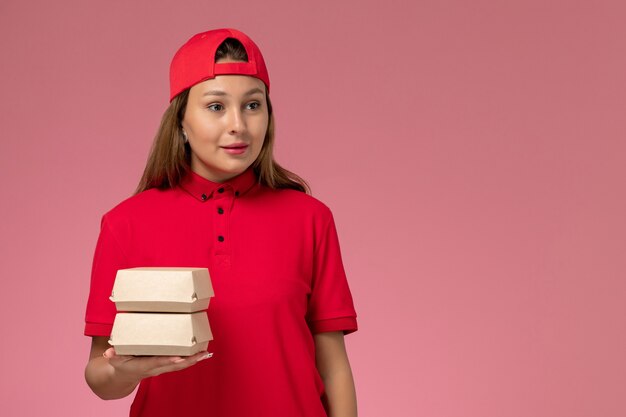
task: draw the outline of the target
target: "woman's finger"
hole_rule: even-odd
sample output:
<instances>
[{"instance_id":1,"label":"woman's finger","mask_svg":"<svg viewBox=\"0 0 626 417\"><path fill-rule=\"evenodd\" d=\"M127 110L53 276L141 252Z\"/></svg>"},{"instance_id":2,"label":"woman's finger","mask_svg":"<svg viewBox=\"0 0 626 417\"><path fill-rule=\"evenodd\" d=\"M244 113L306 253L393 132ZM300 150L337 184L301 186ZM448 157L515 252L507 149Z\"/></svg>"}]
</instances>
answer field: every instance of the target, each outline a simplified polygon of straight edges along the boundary
<instances>
[{"instance_id":1,"label":"woman's finger","mask_svg":"<svg viewBox=\"0 0 626 417\"><path fill-rule=\"evenodd\" d=\"M112 347L106 350L103 354L104 357L110 360L113 359L124 361L128 360L133 358L133 356L123 355L117 355L114 348Z\"/></svg>"}]
</instances>

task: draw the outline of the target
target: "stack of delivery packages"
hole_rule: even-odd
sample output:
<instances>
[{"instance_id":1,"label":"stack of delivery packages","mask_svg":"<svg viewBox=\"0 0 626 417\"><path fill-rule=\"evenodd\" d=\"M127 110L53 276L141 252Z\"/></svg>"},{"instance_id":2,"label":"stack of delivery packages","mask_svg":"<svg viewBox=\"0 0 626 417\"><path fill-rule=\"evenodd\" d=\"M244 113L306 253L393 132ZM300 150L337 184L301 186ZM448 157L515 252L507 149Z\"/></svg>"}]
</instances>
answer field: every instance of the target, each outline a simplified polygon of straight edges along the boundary
<instances>
[{"instance_id":1,"label":"stack of delivery packages","mask_svg":"<svg viewBox=\"0 0 626 417\"><path fill-rule=\"evenodd\" d=\"M116 306L117 311L109 343L114 346L117 355L143 355L188 356L207 349L212 336L207 314L210 299L214 294L208 269L204 268L167 268L141 267L139 268L121 269L117 273L111 297Z\"/></svg>"}]
</instances>

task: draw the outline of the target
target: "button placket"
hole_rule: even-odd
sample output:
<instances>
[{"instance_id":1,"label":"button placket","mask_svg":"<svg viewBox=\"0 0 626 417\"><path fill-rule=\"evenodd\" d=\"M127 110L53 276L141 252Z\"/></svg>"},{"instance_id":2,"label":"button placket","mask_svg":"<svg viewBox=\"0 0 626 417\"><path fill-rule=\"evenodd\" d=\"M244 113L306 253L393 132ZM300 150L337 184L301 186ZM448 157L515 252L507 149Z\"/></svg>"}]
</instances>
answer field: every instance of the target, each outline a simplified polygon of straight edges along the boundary
<instances>
[{"instance_id":1,"label":"button placket","mask_svg":"<svg viewBox=\"0 0 626 417\"><path fill-rule=\"evenodd\" d=\"M213 195L215 202L215 235L210 238L214 240L215 254L221 257L230 255L229 223L230 210L232 206L233 194L232 188L228 186L222 186L224 187L219 187Z\"/></svg>"}]
</instances>

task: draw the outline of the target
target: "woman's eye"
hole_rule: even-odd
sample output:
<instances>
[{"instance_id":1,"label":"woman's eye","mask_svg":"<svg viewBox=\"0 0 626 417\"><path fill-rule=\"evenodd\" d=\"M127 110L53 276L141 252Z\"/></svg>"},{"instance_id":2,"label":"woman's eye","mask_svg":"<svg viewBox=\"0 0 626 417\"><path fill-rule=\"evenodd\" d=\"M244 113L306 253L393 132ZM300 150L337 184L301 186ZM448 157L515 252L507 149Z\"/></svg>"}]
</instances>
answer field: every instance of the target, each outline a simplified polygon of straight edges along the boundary
<instances>
[{"instance_id":1,"label":"woman's eye","mask_svg":"<svg viewBox=\"0 0 626 417\"><path fill-rule=\"evenodd\" d=\"M221 111L223 108L224 107L220 104L211 104L207 106L208 109L212 111Z\"/></svg>"},{"instance_id":2,"label":"woman's eye","mask_svg":"<svg viewBox=\"0 0 626 417\"><path fill-rule=\"evenodd\" d=\"M253 102L248 104L248 108L255 110L259 108L260 107L260 103L256 102Z\"/></svg>"}]
</instances>

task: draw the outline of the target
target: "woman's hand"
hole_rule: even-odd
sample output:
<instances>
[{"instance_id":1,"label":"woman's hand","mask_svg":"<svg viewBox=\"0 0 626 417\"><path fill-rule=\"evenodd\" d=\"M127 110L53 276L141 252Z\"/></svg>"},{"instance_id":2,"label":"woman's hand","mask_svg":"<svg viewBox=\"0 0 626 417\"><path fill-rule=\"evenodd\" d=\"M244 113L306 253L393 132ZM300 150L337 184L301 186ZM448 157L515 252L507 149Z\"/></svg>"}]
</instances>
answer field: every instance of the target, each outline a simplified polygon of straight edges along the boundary
<instances>
[{"instance_id":1,"label":"woman's hand","mask_svg":"<svg viewBox=\"0 0 626 417\"><path fill-rule=\"evenodd\" d=\"M140 381L141 379L159 375L163 373L181 370L191 366L200 361L208 358L212 355L205 351L193 355L188 357L172 356L147 356L143 357L131 356L117 355L114 348L110 347L103 353L103 357L108 359L110 365L115 369L115 373L121 378Z\"/></svg>"},{"instance_id":2,"label":"woman's hand","mask_svg":"<svg viewBox=\"0 0 626 417\"><path fill-rule=\"evenodd\" d=\"M122 398L133 392L136 387L143 378L154 376L167 372L171 372L185 369L212 355L206 352L200 352L190 357L168 356L148 356L142 357L117 355L114 350L108 343L108 337L93 337L89 361L85 369L85 379L94 393L104 399L113 399Z\"/></svg>"}]
</instances>

